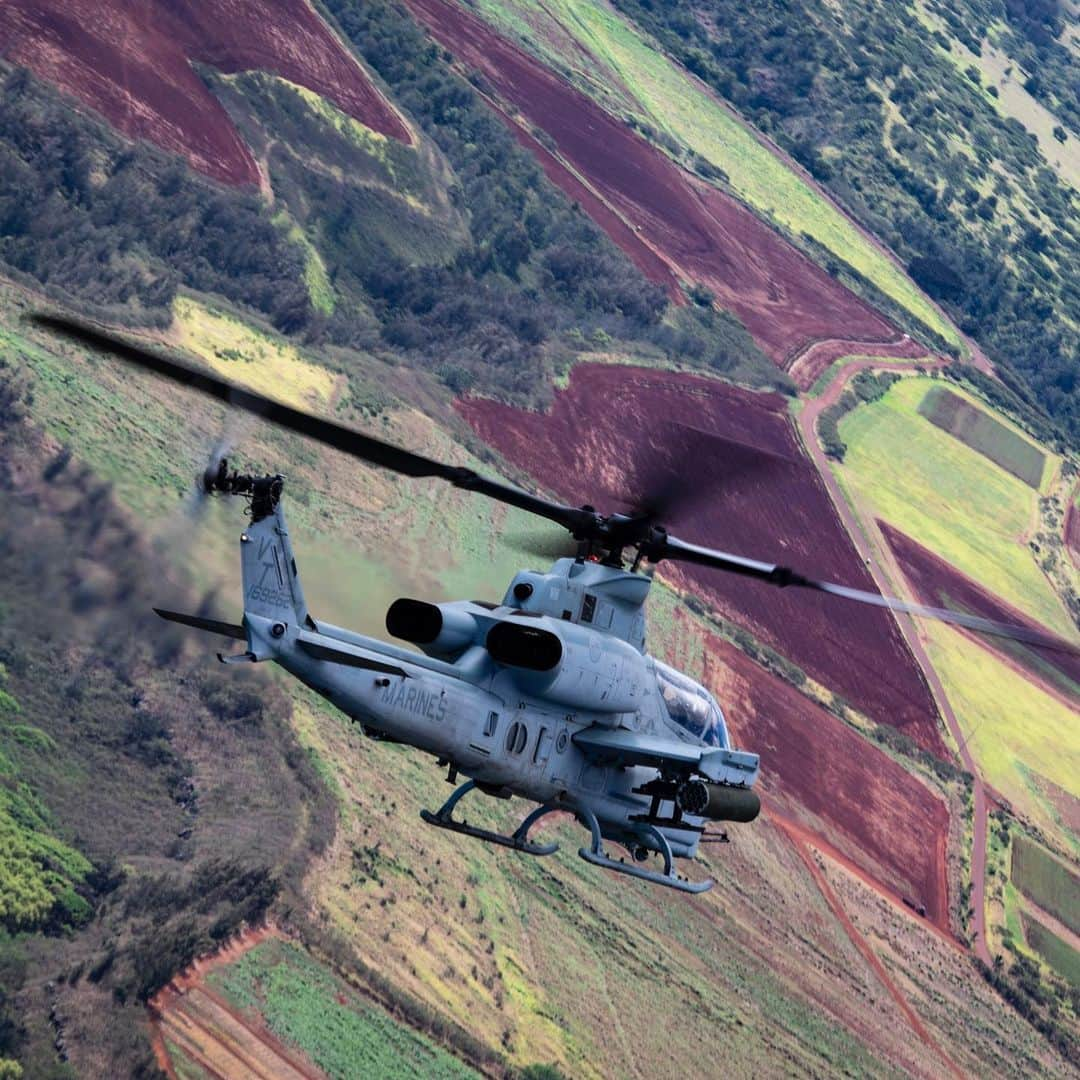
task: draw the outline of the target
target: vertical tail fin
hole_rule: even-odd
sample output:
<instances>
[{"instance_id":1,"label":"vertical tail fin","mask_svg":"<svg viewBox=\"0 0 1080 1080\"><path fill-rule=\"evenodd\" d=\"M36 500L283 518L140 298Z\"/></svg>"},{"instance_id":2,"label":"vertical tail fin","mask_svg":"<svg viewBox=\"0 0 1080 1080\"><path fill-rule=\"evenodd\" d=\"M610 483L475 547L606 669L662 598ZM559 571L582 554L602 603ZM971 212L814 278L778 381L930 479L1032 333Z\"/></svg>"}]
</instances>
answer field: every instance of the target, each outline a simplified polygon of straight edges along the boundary
<instances>
[{"instance_id":1,"label":"vertical tail fin","mask_svg":"<svg viewBox=\"0 0 1080 1080\"><path fill-rule=\"evenodd\" d=\"M241 556L245 613L294 626L302 626L309 617L282 507L277 501L271 512L252 522L241 536Z\"/></svg>"}]
</instances>

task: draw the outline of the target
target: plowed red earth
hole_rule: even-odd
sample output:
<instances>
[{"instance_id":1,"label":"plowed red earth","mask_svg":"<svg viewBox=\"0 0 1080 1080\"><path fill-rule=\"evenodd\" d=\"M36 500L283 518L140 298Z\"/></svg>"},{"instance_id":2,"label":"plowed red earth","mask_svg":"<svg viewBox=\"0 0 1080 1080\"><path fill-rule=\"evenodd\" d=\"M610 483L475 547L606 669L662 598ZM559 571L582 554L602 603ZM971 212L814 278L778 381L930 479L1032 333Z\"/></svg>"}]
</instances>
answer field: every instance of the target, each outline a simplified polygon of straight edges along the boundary
<instances>
[{"instance_id":1,"label":"plowed red earth","mask_svg":"<svg viewBox=\"0 0 1080 1080\"><path fill-rule=\"evenodd\" d=\"M904 334L895 343L865 342L854 340L843 340L836 338L825 341L809 343L790 359L787 369L800 390L808 390L833 362L847 356L863 356L916 359L924 356L930 361L926 348Z\"/></svg>"},{"instance_id":2,"label":"plowed red earth","mask_svg":"<svg viewBox=\"0 0 1080 1080\"><path fill-rule=\"evenodd\" d=\"M192 62L204 63L226 73L257 69L273 73L321 94L372 129L408 142L411 137L403 121L381 96L364 71L305 0L10 0L0 5L0 51L7 60L27 67L100 113L127 136L147 140L186 157L195 168L216 179L233 184L256 184L260 178L254 161L227 114L196 73Z\"/></svg>"},{"instance_id":3,"label":"plowed red earth","mask_svg":"<svg viewBox=\"0 0 1080 1080\"><path fill-rule=\"evenodd\" d=\"M955 607L995 621L1016 624L1052 637L1057 635L996 596L956 569L940 557L884 521L878 520L878 525L898 563L920 601L929 605ZM1009 656L1016 658L1040 682L1046 681L1045 665L1051 667L1080 687L1080 656L1068 651L1038 648L1031 649L1010 645ZM995 648L1001 644L1001 639L985 636L979 639L984 646Z\"/></svg>"},{"instance_id":4,"label":"plowed red earth","mask_svg":"<svg viewBox=\"0 0 1080 1080\"><path fill-rule=\"evenodd\" d=\"M723 705L734 744L760 754L762 770L760 784L769 808L813 830L859 868L897 895L925 904L928 919L948 933L948 902L945 858L948 833L948 812L945 801L846 725L723 640L710 635L706 642L706 682Z\"/></svg>"},{"instance_id":5,"label":"plowed red earth","mask_svg":"<svg viewBox=\"0 0 1080 1080\"><path fill-rule=\"evenodd\" d=\"M675 294L674 278L703 283L714 292L720 304L736 313L765 352L780 366L809 341L838 337L890 343L899 339L896 329L732 198L690 175L626 126L488 26L449 0L406 0L409 7L435 38L468 67L479 71L495 91L509 121L519 128L538 126L555 141L559 157L541 156L546 173L583 207L648 274ZM668 266L662 273L641 249L649 249ZM623 219L623 229L610 230L610 215ZM582 181L594 192L590 199L581 199ZM636 232L636 239L627 239L627 228Z\"/></svg>"},{"instance_id":6,"label":"plowed red earth","mask_svg":"<svg viewBox=\"0 0 1080 1080\"><path fill-rule=\"evenodd\" d=\"M801 449L781 396L748 392L704 378L618 366L584 365L575 368L568 389L558 393L550 413L529 413L480 398L460 401L457 408L479 435L550 490L569 501L611 504L618 493L691 489L697 496L665 513L665 521L681 538L767 561L792 565L806 574L872 590L874 585L836 513L818 474ZM925 682L891 615L879 609L680 564L665 563L662 571L679 586L701 597L876 720L902 728L926 749L947 757L936 723L937 712ZM711 434L746 444L742 450Z\"/></svg>"},{"instance_id":7,"label":"plowed red earth","mask_svg":"<svg viewBox=\"0 0 1080 1080\"><path fill-rule=\"evenodd\" d=\"M1080 512L1075 504L1071 501L1066 514L1065 531L1066 546L1070 557L1075 565L1080 567Z\"/></svg>"}]
</instances>

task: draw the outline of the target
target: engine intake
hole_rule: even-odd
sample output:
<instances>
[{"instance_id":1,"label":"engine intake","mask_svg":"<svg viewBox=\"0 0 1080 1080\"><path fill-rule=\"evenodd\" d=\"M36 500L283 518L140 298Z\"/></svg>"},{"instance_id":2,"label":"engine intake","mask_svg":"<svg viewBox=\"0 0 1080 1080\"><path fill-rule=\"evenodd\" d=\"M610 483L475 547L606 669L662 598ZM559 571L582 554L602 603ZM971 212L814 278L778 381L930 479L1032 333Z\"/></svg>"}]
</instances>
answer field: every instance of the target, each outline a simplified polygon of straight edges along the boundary
<instances>
[{"instance_id":1,"label":"engine intake","mask_svg":"<svg viewBox=\"0 0 1080 1080\"><path fill-rule=\"evenodd\" d=\"M548 630L511 621L501 621L492 627L487 636L486 647L492 658L501 664L536 672L550 672L560 664L563 654L563 646L559 637Z\"/></svg>"},{"instance_id":2,"label":"engine intake","mask_svg":"<svg viewBox=\"0 0 1080 1080\"><path fill-rule=\"evenodd\" d=\"M676 803L680 810L689 815L720 821L730 821L746 823L753 821L760 813L760 799L752 789L722 784L716 784L693 778L683 783L676 792Z\"/></svg>"},{"instance_id":3,"label":"engine intake","mask_svg":"<svg viewBox=\"0 0 1080 1080\"><path fill-rule=\"evenodd\" d=\"M451 605L442 606L410 598L399 598L392 603L387 612L386 625L388 633L395 637L418 645L427 654L439 657L449 657L459 653L473 641L476 634L476 623L471 615Z\"/></svg>"}]
</instances>

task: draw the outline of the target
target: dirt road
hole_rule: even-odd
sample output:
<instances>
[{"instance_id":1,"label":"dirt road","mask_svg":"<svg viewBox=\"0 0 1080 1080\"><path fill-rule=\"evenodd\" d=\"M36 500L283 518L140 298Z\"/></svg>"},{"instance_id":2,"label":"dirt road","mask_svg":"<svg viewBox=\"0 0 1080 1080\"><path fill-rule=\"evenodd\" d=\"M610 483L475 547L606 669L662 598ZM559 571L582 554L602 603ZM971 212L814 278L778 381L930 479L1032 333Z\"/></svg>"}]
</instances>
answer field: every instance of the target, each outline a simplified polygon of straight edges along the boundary
<instances>
[{"instance_id":1,"label":"dirt road","mask_svg":"<svg viewBox=\"0 0 1080 1080\"><path fill-rule=\"evenodd\" d=\"M817 885L830 909L842 926L850 939L896 1004L920 1040L935 1051L951 1075L962 1079L965 1075L933 1037L900 989L891 977L869 942L860 934L815 860L811 848L818 845L817 837L779 818L779 823L787 834L793 846ZM880 891L876 883L869 882L876 891Z\"/></svg>"},{"instance_id":2,"label":"dirt road","mask_svg":"<svg viewBox=\"0 0 1080 1080\"><path fill-rule=\"evenodd\" d=\"M897 622L919 665L957 746L963 767L973 776L974 828L971 874L973 918L973 947L977 957L989 966L991 959L986 941L985 892L987 817L987 799L984 786L943 686L926 652L915 620L911 616L897 615ZM842 492L817 437L817 421L824 409L838 401L848 381L862 369L910 371L910 365L891 364L873 359L854 362L840 369L836 377L819 397L805 400L797 422L804 445L819 471L840 517L880 590L885 593L893 591L894 585L882 568L889 557L873 543L853 512ZM944 367L949 361L939 358L923 365L928 368Z\"/></svg>"}]
</instances>

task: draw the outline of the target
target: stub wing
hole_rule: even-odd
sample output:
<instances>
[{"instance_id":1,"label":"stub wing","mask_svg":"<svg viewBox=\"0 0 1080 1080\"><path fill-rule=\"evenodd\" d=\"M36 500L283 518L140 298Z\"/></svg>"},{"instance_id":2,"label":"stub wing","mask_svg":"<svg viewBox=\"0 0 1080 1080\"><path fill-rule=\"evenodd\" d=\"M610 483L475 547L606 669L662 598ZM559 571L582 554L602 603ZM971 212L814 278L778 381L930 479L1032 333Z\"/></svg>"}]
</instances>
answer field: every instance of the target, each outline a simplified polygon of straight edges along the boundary
<instances>
[{"instance_id":1,"label":"stub wing","mask_svg":"<svg viewBox=\"0 0 1080 1080\"><path fill-rule=\"evenodd\" d=\"M574 734L574 744L589 758L599 764L640 765L691 773L699 773L715 783L749 787L756 781L759 767L759 755L742 751L698 745L680 740L624 730L594 726Z\"/></svg>"}]
</instances>

